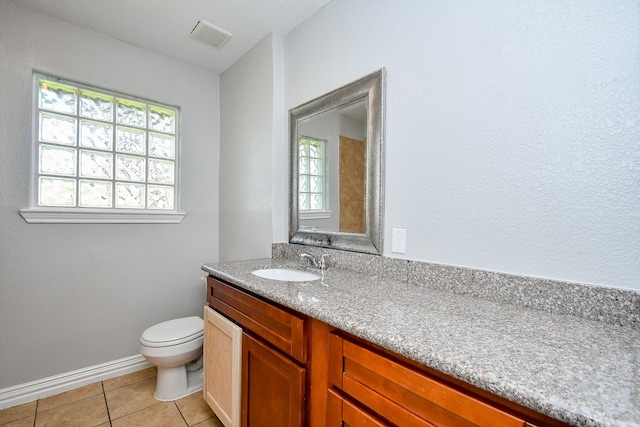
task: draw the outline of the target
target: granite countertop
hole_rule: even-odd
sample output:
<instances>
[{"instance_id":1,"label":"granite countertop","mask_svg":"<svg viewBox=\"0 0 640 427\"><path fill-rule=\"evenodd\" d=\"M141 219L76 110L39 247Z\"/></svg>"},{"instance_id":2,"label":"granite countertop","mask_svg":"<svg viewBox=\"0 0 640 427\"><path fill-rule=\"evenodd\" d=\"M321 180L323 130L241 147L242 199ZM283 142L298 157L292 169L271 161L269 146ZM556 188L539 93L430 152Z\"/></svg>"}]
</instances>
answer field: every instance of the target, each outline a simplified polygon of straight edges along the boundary
<instances>
[{"instance_id":1,"label":"granite countertop","mask_svg":"<svg viewBox=\"0 0 640 427\"><path fill-rule=\"evenodd\" d=\"M311 282L282 282L259 278L250 272L256 269L281 267L303 269L303 263L267 258L252 260L202 265L203 270L247 290L300 312L473 385L552 417L577 426L640 426L640 330L593 321L567 315L559 315L427 288L339 269L311 270L323 279Z\"/></svg>"}]
</instances>

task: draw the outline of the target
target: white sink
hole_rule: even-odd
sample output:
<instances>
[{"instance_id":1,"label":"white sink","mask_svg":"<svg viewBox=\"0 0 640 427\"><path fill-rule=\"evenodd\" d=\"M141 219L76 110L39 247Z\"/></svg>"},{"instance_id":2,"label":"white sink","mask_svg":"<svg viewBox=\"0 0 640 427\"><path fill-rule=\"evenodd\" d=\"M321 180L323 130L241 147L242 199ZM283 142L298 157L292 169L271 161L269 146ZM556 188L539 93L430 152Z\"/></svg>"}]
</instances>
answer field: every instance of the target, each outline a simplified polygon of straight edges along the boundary
<instances>
[{"instance_id":1,"label":"white sink","mask_svg":"<svg viewBox=\"0 0 640 427\"><path fill-rule=\"evenodd\" d=\"M315 274L309 272L289 269L275 268L273 269L261 269L252 271L252 274L264 278L272 280L285 281L311 281L320 279L321 277Z\"/></svg>"}]
</instances>

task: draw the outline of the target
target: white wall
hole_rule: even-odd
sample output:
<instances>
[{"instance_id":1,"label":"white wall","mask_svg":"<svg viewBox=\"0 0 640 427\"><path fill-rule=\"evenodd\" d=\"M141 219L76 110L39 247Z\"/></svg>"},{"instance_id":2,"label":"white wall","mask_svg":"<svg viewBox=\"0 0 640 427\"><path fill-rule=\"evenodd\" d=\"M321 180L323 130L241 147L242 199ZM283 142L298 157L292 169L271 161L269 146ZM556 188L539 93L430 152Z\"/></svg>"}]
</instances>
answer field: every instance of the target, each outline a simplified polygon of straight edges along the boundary
<instances>
[{"instance_id":1,"label":"white wall","mask_svg":"<svg viewBox=\"0 0 640 427\"><path fill-rule=\"evenodd\" d=\"M640 73L640 5L636 0L496 1L489 2L461 0L401 1L334 0L285 37L285 108L289 109L384 66L387 70L386 111L385 255L616 287L640 289ZM391 227L407 228L407 254L391 254ZM274 241L287 241L286 227L274 228ZM273 195L276 203L283 203L282 195Z\"/></svg>"},{"instance_id":2,"label":"white wall","mask_svg":"<svg viewBox=\"0 0 640 427\"><path fill-rule=\"evenodd\" d=\"M0 389L137 354L141 331L152 324L175 317L200 314L205 303L205 290L200 265L218 259L217 176L219 141L219 76L54 19L33 13L7 2L0 3ZM137 225L69 225L27 224L17 211L28 206L29 184L32 68L89 83L181 106L182 124L181 210L188 214L181 224Z\"/></svg>"},{"instance_id":3,"label":"white wall","mask_svg":"<svg viewBox=\"0 0 640 427\"><path fill-rule=\"evenodd\" d=\"M271 34L266 37L221 75L221 135L220 194L220 260L229 260L270 257L272 240L272 160L273 140L285 139L281 123L282 99L282 65L277 64L282 47L282 36Z\"/></svg>"}]
</instances>

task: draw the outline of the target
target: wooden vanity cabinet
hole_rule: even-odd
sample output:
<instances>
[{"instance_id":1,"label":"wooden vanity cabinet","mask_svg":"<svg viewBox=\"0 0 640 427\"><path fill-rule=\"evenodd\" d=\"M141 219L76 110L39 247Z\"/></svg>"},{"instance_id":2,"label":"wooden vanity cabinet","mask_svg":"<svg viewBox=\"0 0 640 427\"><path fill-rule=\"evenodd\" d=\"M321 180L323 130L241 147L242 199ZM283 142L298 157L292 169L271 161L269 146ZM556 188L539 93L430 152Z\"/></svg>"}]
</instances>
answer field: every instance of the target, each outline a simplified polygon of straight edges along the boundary
<instances>
[{"instance_id":1,"label":"wooden vanity cabinet","mask_svg":"<svg viewBox=\"0 0 640 427\"><path fill-rule=\"evenodd\" d=\"M208 305L242 328L241 425L245 427L277 426L338 427L420 426L491 427L567 427L563 423L458 380L325 324L243 290L210 276L207 281Z\"/></svg>"},{"instance_id":2,"label":"wooden vanity cabinet","mask_svg":"<svg viewBox=\"0 0 640 427\"><path fill-rule=\"evenodd\" d=\"M307 337L305 329L306 318L283 307L279 307L210 276L207 280L207 299L210 306L243 328L242 339L241 417L241 426L246 427L274 426L291 427L301 427L305 425L305 393L306 387Z\"/></svg>"}]
</instances>

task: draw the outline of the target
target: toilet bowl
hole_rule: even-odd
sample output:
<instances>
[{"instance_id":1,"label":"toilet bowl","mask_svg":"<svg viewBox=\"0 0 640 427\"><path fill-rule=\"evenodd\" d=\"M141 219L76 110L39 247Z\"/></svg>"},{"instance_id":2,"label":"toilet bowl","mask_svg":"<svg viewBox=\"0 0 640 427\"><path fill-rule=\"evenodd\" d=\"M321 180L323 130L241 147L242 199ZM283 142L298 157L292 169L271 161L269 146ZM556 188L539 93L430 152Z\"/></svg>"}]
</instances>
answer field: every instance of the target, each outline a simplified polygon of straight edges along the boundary
<instances>
[{"instance_id":1,"label":"toilet bowl","mask_svg":"<svg viewBox=\"0 0 640 427\"><path fill-rule=\"evenodd\" d=\"M140 352L149 362L157 367L157 378L155 395L156 399L163 401L172 401L186 396L202 389L202 353L204 320L197 316L193 316L166 321L152 326L144 331L140 340Z\"/></svg>"}]
</instances>

